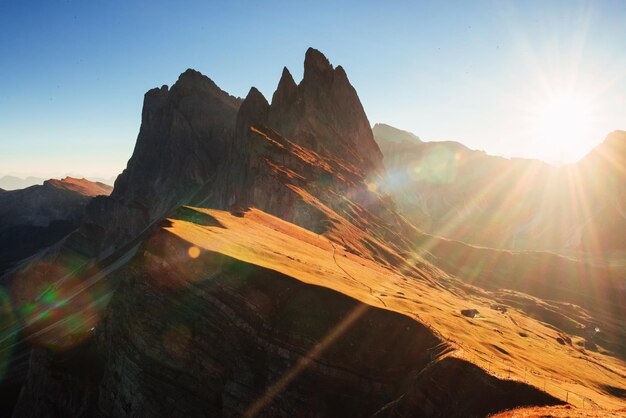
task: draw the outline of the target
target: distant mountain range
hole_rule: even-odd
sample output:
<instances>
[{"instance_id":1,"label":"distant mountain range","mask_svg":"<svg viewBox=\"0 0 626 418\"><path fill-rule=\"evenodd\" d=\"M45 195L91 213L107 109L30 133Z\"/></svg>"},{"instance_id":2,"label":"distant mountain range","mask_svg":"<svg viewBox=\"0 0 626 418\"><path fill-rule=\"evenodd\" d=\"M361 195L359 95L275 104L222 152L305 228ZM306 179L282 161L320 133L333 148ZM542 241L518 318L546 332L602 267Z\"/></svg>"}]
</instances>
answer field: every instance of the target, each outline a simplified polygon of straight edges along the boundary
<instances>
[{"instance_id":1,"label":"distant mountain range","mask_svg":"<svg viewBox=\"0 0 626 418\"><path fill-rule=\"evenodd\" d=\"M618 131L611 133L604 142L577 163L557 168L537 160L513 158L507 159L472 150L457 142L420 142L407 137L407 133L381 124L373 127L374 135L382 150L388 175L385 186L408 217L426 232L474 244L495 248L537 250L582 250L595 253L626 250L626 234L615 234L615 230L626 230L626 152L626 132Z\"/></svg>"},{"instance_id":2,"label":"distant mountain range","mask_svg":"<svg viewBox=\"0 0 626 418\"><path fill-rule=\"evenodd\" d=\"M14 263L56 242L77 228L83 219L85 206L95 196L110 194L112 188L102 183L96 183L83 179L78 179L67 177L61 180L53 179L44 181L42 185L34 185L21 190L3 191L0 195L0 275Z\"/></svg>"},{"instance_id":3,"label":"distant mountain range","mask_svg":"<svg viewBox=\"0 0 626 418\"><path fill-rule=\"evenodd\" d=\"M9 190L16 190L21 189L35 185L42 185L46 179L37 177L29 176L25 178L16 177L16 176L7 175L0 177L0 189ZM99 182L111 186L113 185L116 177L113 176L107 179L98 177L90 177L86 179L92 182ZM82 177L75 175L70 177L78 178Z\"/></svg>"}]
</instances>

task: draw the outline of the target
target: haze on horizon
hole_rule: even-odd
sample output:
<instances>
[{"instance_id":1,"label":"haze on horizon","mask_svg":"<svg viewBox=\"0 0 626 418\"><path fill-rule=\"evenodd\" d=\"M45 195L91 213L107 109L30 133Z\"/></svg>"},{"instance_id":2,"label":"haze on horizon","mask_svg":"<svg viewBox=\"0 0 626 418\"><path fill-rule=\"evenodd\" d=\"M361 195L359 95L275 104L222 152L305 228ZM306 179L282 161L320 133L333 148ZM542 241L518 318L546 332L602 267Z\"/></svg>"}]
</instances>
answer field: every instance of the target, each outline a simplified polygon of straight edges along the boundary
<instances>
[{"instance_id":1,"label":"haze on horizon","mask_svg":"<svg viewBox=\"0 0 626 418\"><path fill-rule=\"evenodd\" d=\"M451 140L498 155L537 158L552 162L573 162L585 154L611 131L626 128L626 41L623 26L626 16L625 1L579 2L452 2L434 4L407 2L318 2L313 6L274 1L263 3L248 1L223 3L193 1L182 6L177 2L112 2L93 4L78 2L8 1L0 5L0 52L4 58L0 71L0 175L57 177L69 174L108 178L121 172L131 154L139 128L143 95L150 88L173 83L188 66L204 73L230 94L243 97L253 84L270 99L280 76L275 63L286 63L298 81L302 74L301 56L309 45L322 50L334 64L344 66L363 103L371 123L385 123L417 134L423 141Z\"/></svg>"}]
</instances>

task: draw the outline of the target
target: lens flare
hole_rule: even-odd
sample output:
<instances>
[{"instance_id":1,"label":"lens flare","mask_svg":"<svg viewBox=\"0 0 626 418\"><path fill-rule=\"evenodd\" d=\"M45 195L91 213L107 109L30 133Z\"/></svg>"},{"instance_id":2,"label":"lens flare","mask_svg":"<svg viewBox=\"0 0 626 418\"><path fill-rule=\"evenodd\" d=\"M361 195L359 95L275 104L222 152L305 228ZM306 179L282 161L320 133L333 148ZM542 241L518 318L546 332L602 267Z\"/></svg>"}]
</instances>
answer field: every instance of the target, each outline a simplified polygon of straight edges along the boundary
<instances>
[{"instance_id":1,"label":"lens flare","mask_svg":"<svg viewBox=\"0 0 626 418\"><path fill-rule=\"evenodd\" d=\"M193 246L188 249L188 254L190 258L195 259L199 257L200 253L200 249L196 246Z\"/></svg>"},{"instance_id":2,"label":"lens flare","mask_svg":"<svg viewBox=\"0 0 626 418\"><path fill-rule=\"evenodd\" d=\"M80 276L58 263L48 262L40 262L15 277L11 291L14 306L24 337L32 344L58 350L66 350L80 343L90 336L91 332L96 326L110 297L110 290L105 280L99 280L100 274ZM96 274L100 270L95 268Z\"/></svg>"},{"instance_id":3,"label":"lens flare","mask_svg":"<svg viewBox=\"0 0 626 418\"><path fill-rule=\"evenodd\" d=\"M452 182L456 179L458 172L458 166L460 159L460 154L453 152L449 147L444 144L439 144L428 150L426 154L418 161L414 164L410 170L410 174L413 180L426 182L436 184L447 184Z\"/></svg>"}]
</instances>

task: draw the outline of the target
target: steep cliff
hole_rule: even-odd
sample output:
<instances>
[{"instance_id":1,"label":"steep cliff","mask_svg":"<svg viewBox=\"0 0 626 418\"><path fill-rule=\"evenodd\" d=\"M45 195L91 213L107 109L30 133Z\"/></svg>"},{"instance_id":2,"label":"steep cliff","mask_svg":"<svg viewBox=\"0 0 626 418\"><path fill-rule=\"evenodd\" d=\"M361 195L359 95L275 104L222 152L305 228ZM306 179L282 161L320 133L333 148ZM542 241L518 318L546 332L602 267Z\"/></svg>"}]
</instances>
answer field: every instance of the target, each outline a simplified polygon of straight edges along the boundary
<instances>
[{"instance_id":1,"label":"steep cliff","mask_svg":"<svg viewBox=\"0 0 626 418\"><path fill-rule=\"evenodd\" d=\"M113 193L107 198L96 199L88 208L88 220L80 231L87 239L80 239L73 249L87 251L87 256L96 256L104 252L110 252L133 239L147 227L173 209L182 204L193 203L198 193L206 193L202 197L219 207L219 197L213 192L220 186L213 183L225 160L227 146L233 141L237 114L241 101L221 90L211 79L191 69L183 72L171 89L165 86L151 90L145 94L141 125L134 151L125 169L116 181ZM92 248L81 246L85 240L92 241Z\"/></svg>"}]
</instances>

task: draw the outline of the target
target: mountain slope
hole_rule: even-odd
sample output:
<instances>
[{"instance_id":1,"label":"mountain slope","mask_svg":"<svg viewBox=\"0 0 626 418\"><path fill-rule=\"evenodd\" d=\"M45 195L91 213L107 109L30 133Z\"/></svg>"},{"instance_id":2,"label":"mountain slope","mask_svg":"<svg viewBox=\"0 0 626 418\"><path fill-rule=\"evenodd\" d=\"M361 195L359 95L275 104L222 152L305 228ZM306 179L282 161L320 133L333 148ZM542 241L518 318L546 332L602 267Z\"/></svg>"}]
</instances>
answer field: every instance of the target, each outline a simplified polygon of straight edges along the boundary
<instances>
[{"instance_id":1,"label":"mountain slope","mask_svg":"<svg viewBox=\"0 0 626 418\"><path fill-rule=\"evenodd\" d=\"M568 401L614 408L624 404L606 392L626 376L624 364L617 359L578 348L574 339L571 346L557 341L564 334L506 304L510 311L490 307L496 296L441 275L436 284L411 272L402 273L362 257L329 239L253 209L240 214L184 207L162 225L146 243L133 262L114 276L121 284L96 331L95 347L83 347L77 352L60 356L39 353L36 361L56 367L56 374L34 370L19 410L27 416L37 416L52 399L69 415L78 407L97 414L124 416L136 413L178 416L222 415L265 416L311 415L396 416L403 414L423 416L480 416L516 405L559 404L569 390ZM97 404L58 404L64 400L82 398L62 380L65 373L92 388ZM76 361L102 352L99 375L82 377L72 368ZM459 311L469 307L479 307L479 319L466 319ZM36 382L45 377L48 390L37 389ZM58 331L48 332L47 338L62 339Z\"/></svg>"}]
</instances>

